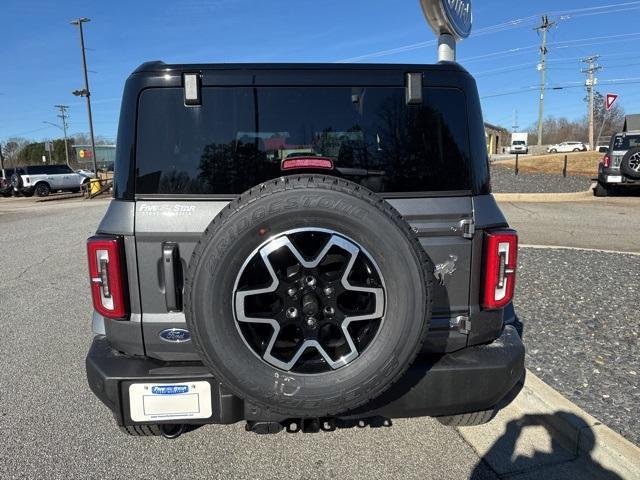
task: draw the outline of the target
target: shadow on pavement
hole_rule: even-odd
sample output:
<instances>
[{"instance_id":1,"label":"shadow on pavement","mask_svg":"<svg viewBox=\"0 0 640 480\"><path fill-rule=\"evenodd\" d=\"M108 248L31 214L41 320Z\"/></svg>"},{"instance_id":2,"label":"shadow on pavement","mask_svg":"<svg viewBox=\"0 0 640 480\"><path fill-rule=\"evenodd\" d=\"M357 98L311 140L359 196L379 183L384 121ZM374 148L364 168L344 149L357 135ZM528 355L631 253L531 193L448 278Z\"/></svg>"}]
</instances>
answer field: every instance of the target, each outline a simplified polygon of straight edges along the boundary
<instances>
[{"instance_id":1,"label":"shadow on pavement","mask_svg":"<svg viewBox=\"0 0 640 480\"><path fill-rule=\"evenodd\" d=\"M521 479L532 478L557 479L586 479L623 480L618 474L604 467L593 459L590 453L596 445L595 433L583 419L572 413L559 411L551 414L524 415L518 419L508 422L504 433L489 449L472 472L470 480L478 480L486 478L487 466L501 478L505 477ZM536 427L543 428L548 436L547 442L550 443L550 450L545 451L521 445L527 441L521 438L531 434L528 430ZM575 439L566 438L552 426L559 420L570 423L580 432Z\"/></svg>"}]
</instances>

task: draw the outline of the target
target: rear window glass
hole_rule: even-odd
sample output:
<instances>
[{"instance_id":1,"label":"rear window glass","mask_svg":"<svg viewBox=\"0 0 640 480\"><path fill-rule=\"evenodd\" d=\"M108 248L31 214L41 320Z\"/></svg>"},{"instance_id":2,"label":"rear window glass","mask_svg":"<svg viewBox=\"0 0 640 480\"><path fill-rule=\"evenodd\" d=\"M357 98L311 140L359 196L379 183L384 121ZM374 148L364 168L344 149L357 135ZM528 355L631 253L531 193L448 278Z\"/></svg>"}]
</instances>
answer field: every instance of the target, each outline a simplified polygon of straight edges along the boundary
<instances>
[{"instance_id":1,"label":"rear window glass","mask_svg":"<svg viewBox=\"0 0 640 480\"><path fill-rule=\"evenodd\" d=\"M207 87L202 89L202 106L185 107L182 88L146 89L140 97L136 146L136 194L238 194L258 184L283 175L281 164L283 160L302 156L331 158L338 175L359 183L377 192L415 192L471 189L471 179L466 101L462 92L455 89L425 89L422 105L406 105L405 88L299 87Z\"/></svg>"}]
</instances>

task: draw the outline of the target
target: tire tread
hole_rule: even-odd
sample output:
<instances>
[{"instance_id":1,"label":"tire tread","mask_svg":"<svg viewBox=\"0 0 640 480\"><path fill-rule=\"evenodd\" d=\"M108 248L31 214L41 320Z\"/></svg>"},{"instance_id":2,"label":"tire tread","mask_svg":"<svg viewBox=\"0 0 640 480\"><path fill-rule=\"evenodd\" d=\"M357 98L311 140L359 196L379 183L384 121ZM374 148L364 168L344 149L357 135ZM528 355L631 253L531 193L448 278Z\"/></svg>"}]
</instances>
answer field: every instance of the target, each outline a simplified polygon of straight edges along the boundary
<instances>
[{"instance_id":1,"label":"tire tread","mask_svg":"<svg viewBox=\"0 0 640 480\"><path fill-rule=\"evenodd\" d=\"M497 412L496 410L493 409L487 410L457 415L437 417L438 422L446 426L455 427L476 426L484 424L493 419Z\"/></svg>"},{"instance_id":2,"label":"tire tread","mask_svg":"<svg viewBox=\"0 0 640 480\"><path fill-rule=\"evenodd\" d=\"M310 175L293 175L274 179L248 190L232 201L209 224L193 251L184 282L185 294L184 310L188 326L194 337L198 337L200 333L196 322L191 321L193 314L190 299L194 286L192 280L200 263L200 258L211 238L219 229L223 228L230 216L241 211L260 199L283 191L309 188L313 187L348 194L360 199L381 211L401 230L405 232L412 245L425 281L427 303L425 307L425 320L421 333L413 351L409 355L410 360L388 381L383 389L378 389L374 395L363 395L358 403L350 404L350 410L359 407L378 397L394 385L406 372L422 349L428 333L432 310L433 298L432 290L434 281L433 264L412 228L394 207L384 199L373 192L355 183L335 177L309 174ZM231 392L244 399L248 399L257 404L261 402L247 396L244 392L237 391L232 385L225 385ZM196 340L192 344L201 359L208 357ZM330 416L340 413L345 409L324 411L323 415ZM278 411L278 406L264 405L272 411ZM213 369L214 376L218 373Z\"/></svg>"}]
</instances>

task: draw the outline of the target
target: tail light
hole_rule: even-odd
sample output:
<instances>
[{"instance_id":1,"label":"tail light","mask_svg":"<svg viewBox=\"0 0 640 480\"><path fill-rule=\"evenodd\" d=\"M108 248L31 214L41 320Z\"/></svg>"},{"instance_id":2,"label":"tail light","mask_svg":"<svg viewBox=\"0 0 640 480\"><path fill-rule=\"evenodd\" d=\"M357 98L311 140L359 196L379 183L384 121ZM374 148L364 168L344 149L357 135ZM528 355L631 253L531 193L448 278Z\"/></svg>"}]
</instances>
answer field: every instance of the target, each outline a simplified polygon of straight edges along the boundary
<instances>
[{"instance_id":1,"label":"tail light","mask_svg":"<svg viewBox=\"0 0 640 480\"><path fill-rule=\"evenodd\" d=\"M88 239L87 244L88 260L93 304L96 311L101 315L108 318L117 319L125 317L128 313L128 309L125 294L125 276L123 258L122 238L117 237L95 236Z\"/></svg>"},{"instance_id":2,"label":"tail light","mask_svg":"<svg viewBox=\"0 0 640 480\"><path fill-rule=\"evenodd\" d=\"M486 231L484 242L484 271L483 286L482 307L487 310L500 309L507 305L513 298L515 283L518 239L516 231L508 229Z\"/></svg>"},{"instance_id":3,"label":"tail light","mask_svg":"<svg viewBox=\"0 0 640 480\"><path fill-rule=\"evenodd\" d=\"M604 168L609 168L611 164L611 157L608 153L604 155L602 161Z\"/></svg>"}]
</instances>

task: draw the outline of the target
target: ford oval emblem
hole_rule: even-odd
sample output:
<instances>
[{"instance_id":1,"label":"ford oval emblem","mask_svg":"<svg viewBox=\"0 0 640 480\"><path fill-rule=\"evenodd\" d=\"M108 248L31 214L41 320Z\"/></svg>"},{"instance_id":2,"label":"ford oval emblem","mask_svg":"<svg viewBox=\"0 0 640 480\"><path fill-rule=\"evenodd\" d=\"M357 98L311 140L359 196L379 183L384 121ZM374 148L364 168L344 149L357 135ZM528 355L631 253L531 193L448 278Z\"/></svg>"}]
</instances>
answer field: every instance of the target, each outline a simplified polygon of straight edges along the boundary
<instances>
[{"instance_id":1,"label":"ford oval emblem","mask_svg":"<svg viewBox=\"0 0 640 480\"><path fill-rule=\"evenodd\" d=\"M188 330L180 328L170 328L162 331L159 334L162 340L169 342L175 343L179 343L186 342L190 340L190 333Z\"/></svg>"},{"instance_id":2,"label":"ford oval emblem","mask_svg":"<svg viewBox=\"0 0 640 480\"><path fill-rule=\"evenodd\" d=\"M472 26L472 13L471 0L443 0L443 6L451 27L456 35L461 38L467 38L471 32Z\"/></svg>"},{"instance_id":3,"label":"ford oval emblem","mask_svg":"<svg viewBox=\"0 0 640 480\"><path fill-rule=\"evenodd\" d=\"M470 35L472 29L473 19L471 0L419 0L426 18L429 24L437 35L448 33L454 36L458 40L466 38Z\"/></svg>"}]
</instances>

